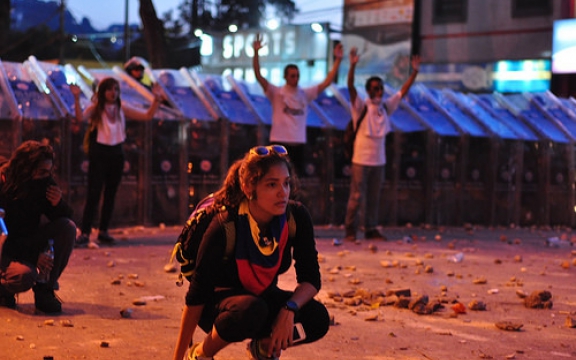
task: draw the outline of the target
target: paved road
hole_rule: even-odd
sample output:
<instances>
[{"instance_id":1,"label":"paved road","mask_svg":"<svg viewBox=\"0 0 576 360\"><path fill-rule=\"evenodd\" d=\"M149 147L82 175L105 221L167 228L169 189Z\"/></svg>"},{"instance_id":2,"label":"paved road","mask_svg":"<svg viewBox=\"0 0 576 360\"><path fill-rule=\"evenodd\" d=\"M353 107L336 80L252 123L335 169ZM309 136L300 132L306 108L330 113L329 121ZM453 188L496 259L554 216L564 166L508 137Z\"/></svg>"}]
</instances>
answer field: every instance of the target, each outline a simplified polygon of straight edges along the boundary
<instances>
[{"instance_id":1,"label":"paved road","mask_svg":"<svg viewBox=\"0 0 576 360\"><path fill-rule=\"evenodd\" d=\"M560 359L576 357L576 329L564 326L567 317L576 318L576 290L574 257L571 246L545 247L545 239L556 236L571 239L570 230L500 229L482 229L384 228L388 242L333 245L333 237L343 237L343 229L316 228L324 283L319 298L327 304L335 322L326 338L315 344L290 349L283 354L282 360L311 359L363 359L367 360L402 359ZM57 359L170 359L178 330L185 289L175 286L175 274L163 271L179 228L137 228L118 229L116 236L122 240L115 247L75 250L58 292L63 301L64 315L52 316L34 314L33 297L31 291L18 297L18 310L0 309L0 359L42 359L45 355ZM427 295L431 301L444 300L444 308L430 315L418 315L410 310L386 306L378 296L390 290L410 289L412 296ZM553 308L546 310L527 309L516 292L530 293L536 290L549 290L552 294ZM487 310L455 315L448 300L460 302L465 305L474 300L486 302ZM246 359L244 344L233 344L217 356L218 360ZM500 331L494 324L505 320L521 324L521 332ZM343 295L346 291L364 299L363 304L351 305L353 298L331 298L335 294ZM283 278L281 285L290 288L294 286L294 276L290 273ZM131 318L121 318L121 309L132 309ZM463 253L462 262L451 262L452 256ZM133 301L146 299L146 305L136 306Z\"/></svg>"}]
</instances>

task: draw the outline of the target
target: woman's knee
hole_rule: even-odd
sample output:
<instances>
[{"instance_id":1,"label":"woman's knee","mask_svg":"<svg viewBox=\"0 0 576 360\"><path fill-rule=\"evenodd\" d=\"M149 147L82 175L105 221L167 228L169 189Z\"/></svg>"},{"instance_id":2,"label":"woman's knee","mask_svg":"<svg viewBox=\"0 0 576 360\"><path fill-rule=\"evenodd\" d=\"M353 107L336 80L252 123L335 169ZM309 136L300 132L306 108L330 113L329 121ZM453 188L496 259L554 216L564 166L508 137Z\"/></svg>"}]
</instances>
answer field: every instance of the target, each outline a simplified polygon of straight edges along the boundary
<instances>
[{"instance_id":1,"label":"woman's knee","mask_svg":"<svg viewBox=\"0 0 576 360\"><path fill-rule=\"evenodd\" d=\"M330 323L330 316L325 306L316 300L312 300L304 306L300 311L297 321L302 323L306 334L306 338L305 343L308 343L316 341L320 339L326 335L329 329Z\"/></svg>"},{"instance_id":2,"label":"woman's knee","mask_svg":"<svg viewBox=\"0 0 576 360\"><path fill-rule=\"evenodd\" d=\"M29 266L21 263L15 262L11 262L3 275L3 279L2 286L6 289L11 293L19 293L24 292L32 288L36 280L37 275L36 271Z\"/></svg>"},{"instance_id":3,"label":"woman's knee","mask_svg":"<svg viewBox=\"0 0 576 360\"><path fill-rule=\"evenodd\" d=\"M237 303L227 307L226 310L219 314L216 319L215 324L218 332L223 339L228 342L238 342L248 338L256 337L261 332L263 327L266 326L269 313L269 308L267 303L259 297L248 297Z\"/></svg>"}]
</instances>

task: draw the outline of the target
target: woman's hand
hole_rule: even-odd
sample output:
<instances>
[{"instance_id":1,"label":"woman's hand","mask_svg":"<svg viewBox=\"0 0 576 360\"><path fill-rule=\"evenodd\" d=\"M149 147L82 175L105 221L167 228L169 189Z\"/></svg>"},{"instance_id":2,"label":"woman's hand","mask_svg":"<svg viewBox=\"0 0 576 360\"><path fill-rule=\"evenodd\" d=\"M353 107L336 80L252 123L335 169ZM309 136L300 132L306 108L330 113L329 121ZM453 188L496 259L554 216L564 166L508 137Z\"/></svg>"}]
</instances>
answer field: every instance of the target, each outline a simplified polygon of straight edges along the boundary
<instances>
[{"instance_id":1,"label":"woman's hand","mask_svg":"<svg viewBox=\"0 0 576 360\"><path fill-rule=\"evenodd\" d=\"M39 270L39 271L47 273L51 272L52 269L54 264L54 260L50 257L44 253L40 253L38 257L37 263L36 265Z\"/></svg>"},{"instance_id":2,"label":"woman's hand","mask_svg":"<svg viewBox=\"0 0 576 360\"><path fill-rule=\"evenodd\" d=\"M276 357L280 357L281 351L286 349L290 346L292 346L293 338L292 340L294 324L294 313L286 309L281 309L278 314L272 326L272 330L270 338L270 342L267 351L269 357L275 356Z\"/></svg>"},{"instance_id":3,"label":"woman's hand","mask_svg":"<svg viewBox=\"0 0 576 360\"><path fill-rule=\"evenodd\" d=\"M56 185L50 185L47 187L46 196L47 200L53 205L51 206L57 206L60 201L62 197L62 192L60 188Z\"/></svg>"},{"instance_id":4,"label":"woman's hand","mask_svg":"<svg viewBox=\"0 0 576 360\"><path fill-rule=\"evenodd\" d=\"M81 92L81 90L79 86L75 84L70 84L69 87L70 91L74 97L75 99L79 99Z\"/></svg>"}]
</instances>

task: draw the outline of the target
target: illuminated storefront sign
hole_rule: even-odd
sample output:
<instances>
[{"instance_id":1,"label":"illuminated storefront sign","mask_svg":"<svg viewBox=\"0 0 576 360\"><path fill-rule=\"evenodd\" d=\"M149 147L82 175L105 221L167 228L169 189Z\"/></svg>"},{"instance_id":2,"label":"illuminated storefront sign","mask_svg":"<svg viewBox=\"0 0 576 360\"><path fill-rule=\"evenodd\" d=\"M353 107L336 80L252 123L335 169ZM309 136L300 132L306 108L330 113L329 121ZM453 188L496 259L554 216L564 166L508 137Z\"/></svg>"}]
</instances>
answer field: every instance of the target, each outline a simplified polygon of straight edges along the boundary
<instances>
[{"instance_id":1,"label":"illuminated storefront sign","mask_svg":"<svg viewBox=\"0 0 576 360\"><path fill-rule=\"evenodd\" d=\"M282 73L285 66L291 62L299 66L301 75L300 80L301 84L311 83L322 80L326 75L329 64L327 60L332 51L327 26L320 32L313 31L310 25L286 25L275 30L261 29L250 29L233 33L213 34L212 38L213 50L211 55L202 57L203 72L215 74L231 74L235 77L247 80L251 82L255 80L252 68L253 49L252 44L257 34L261 34L266 46L259 51L262 73L266 78L276 84L282 84Z\"/></svg>"}]
</instances>

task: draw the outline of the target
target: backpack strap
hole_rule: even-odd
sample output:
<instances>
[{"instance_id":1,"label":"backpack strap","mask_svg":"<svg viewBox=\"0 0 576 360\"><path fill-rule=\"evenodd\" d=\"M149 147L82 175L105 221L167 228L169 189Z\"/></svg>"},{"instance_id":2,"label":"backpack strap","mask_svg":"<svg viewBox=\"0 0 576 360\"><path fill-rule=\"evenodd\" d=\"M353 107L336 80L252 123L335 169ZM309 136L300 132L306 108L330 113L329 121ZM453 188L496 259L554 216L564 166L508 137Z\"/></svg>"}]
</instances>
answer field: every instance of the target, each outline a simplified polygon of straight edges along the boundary
<instances>
[{"instance_id":1,"label":"backpack strap","mask_svg":"<svg viewBox=\"0 0 576 360\"><path fill-rule=\"evenodd\" d=\"M359 118L354 131L354 137L355 137L364 118L365 118L367 111L367 105L364 106Z\"/></svg>"}]
</instances>

